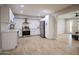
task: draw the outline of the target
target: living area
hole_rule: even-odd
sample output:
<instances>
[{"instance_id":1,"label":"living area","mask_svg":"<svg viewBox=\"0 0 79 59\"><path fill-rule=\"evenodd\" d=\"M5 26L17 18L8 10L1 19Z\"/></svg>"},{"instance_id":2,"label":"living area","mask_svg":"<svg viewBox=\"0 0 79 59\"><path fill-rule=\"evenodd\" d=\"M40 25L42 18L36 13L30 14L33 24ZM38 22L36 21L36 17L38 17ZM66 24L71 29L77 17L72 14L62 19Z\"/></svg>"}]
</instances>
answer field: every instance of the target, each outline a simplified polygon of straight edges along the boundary
<instances>
[{"instance_id":1,"label":"living area","mask_svg":"<svg viewBox=\"0 0 79 59\"><path fill-rule=\"evenodd\" d=\"M38 4L37 5L29 4L30 5L26 4L22 5L18 4L19 5L15 4L13 6L13 4L11 5L5 5L1 6L0 10L1 12L0 27L1 25L1 47L0 45L1 49L2 47L1 54L12 54L16 55L21 54L19 55L34 54L62 54L60 55L65 54L79 54L78 47L79 43L78 39L79 25L79 5L56 5L50 4L52 5L45 4L47 5L40 4L42 5ZM52 13L54 9L54 11L57 11L53 13ZM60 8L57 7L59 6ZM50 5L50 9L49 7Z\"/></svg>"},{"instance_id":2,"label":"living area","mask_svg":"<svg viewBox=\"0 0 79 59\"><path fill-rule=\"evenodd\" d=\"M72 12L69 12L62 15L61 15L58 17L58 27L57 28L58 28L58 32L57 32L58 34L62 34L63 33L63 34L71 34L73 39L75 39L75 40L79 40L79 17L78 17L79 16L79 10L73 11ZM60 27L62 27L60 28ZM61 28L63 28L61 29ZM61 23L61 24L60 24Z\"/></svg>"},{"instance_id":3,"label":"living area","mask_svg":"<svg viewBox=\"0 0 79 59\"><path fill-rule=\"evenodd\" d=\"M79 45L79 16L78 18L79 14L79 10L75 10L77 11L73 11L71 12L65 13L59 16L58 16L57 20L58 18L57 22L58 20L57 25L57 29L58 27L57 32L58 35L57 36L62 39L66 39L68 43L68 46L67 47L71 49L76 47L77 49L78 47L79 46L74 46L73 44L77 45L76 44L78 43ZM77 50L77 52L78 52L78 51Z\"/></svg>"}]
</instances>

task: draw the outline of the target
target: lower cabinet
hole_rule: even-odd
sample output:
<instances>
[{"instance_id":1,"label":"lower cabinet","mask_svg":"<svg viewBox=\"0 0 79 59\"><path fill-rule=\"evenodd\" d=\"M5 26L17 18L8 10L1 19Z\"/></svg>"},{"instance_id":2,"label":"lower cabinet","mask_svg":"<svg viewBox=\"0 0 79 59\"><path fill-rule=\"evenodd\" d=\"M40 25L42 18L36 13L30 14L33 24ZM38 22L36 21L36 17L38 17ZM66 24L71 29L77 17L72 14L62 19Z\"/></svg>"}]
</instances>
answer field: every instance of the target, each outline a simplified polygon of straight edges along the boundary
<instances>
[{"instance_id":1,"label":"lower cabinet","mask_svg":"<svg viewBox=\"0 0 79 59\"><path fill-rule=\"evenodd\" d=\"M15 48L17 45L17 31L10 31L8 32L2 32L2 50L9 50Z\"/></svg>"}]
</instances>

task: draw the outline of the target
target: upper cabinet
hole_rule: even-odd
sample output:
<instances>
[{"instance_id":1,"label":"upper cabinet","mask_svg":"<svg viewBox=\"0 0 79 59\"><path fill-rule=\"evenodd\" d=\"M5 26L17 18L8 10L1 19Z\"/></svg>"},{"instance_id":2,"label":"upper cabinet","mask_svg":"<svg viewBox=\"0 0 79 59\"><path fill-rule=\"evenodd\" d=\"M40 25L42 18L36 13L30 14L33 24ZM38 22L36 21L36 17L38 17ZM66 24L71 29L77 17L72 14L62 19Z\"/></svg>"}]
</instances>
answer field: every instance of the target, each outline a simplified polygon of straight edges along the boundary
<instances>
[{"instance_id":1,"label":"upper cabinet","mask_svg":"<svg viewBox=\"0 0 79 59\"><path fill-rule=\"evenodd\" d=\"M12 21L13 23L14 17L12 10L9 8L9 14L10 20L9 18L10 22Z\"/></svg>"},{"instance_id":2,"label":"upper cabinet","mask_svg":"<svg viewBox=\"0 0 79 59\"><path fill-rule=\"evenodd\" d=\"M1 22L3 23L5 22L10 23L8 22L13 21L14 17L14 16L10 8L6 7L1 7Z\"/></svg>"}]
</instances>

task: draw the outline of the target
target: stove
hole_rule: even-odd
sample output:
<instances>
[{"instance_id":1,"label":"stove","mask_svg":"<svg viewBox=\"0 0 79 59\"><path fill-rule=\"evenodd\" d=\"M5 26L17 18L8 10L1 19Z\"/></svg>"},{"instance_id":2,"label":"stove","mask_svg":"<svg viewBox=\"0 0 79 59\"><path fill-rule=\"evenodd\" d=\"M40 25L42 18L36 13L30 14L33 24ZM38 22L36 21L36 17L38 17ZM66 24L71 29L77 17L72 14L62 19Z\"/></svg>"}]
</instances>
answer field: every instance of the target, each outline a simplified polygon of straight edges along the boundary
<instances>
[{"instance_id":1,"label":"stove","mask_svg":"<svg viewBox=\"0 0 79 59\"><path fill-rule=\"evenodd\" d=\"M27 18L25 18L25 22L23 22L22 27L22 36L29 35L30 35L30 31L29 24L27 21Z\"/></svg>"}]
</instances>

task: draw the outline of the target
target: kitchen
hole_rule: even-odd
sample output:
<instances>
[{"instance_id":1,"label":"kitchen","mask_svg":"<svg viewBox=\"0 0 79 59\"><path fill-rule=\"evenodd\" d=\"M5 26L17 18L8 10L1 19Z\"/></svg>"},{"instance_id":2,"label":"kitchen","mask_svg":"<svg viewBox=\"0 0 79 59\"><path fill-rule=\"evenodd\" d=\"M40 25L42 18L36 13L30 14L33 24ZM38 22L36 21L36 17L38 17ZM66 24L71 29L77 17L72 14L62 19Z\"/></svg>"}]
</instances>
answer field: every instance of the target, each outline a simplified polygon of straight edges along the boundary
<instances>
[{"instance_id":1,"label":"kitchen","mask_svg":"<svg viewBox=\"0 0 79 59\"><path fill-rule=\"evenodd\" d=\"M8 50L16 48L18 45L18 39L21 38L25 37L30 36L40 35L40 21L41 17L30 17L18 15L14 15L11 9L12 8L10 8L6 6L2 6L1 9L1 35L2 45L2 49L0 50Z\"/></svg>"},{"instance_id":2,"label":"kitchen","mask_svg":"<svg viewBox=\"0 0 79 59\"><path fill-rule=\"evenodd\" d=\"M18 30L14 29L14 23L13 25L14 21L13 23L14 19L14 16L10 8L6 7L1 7L1 35L2 45L2 49L0 50L6 50L15 48L17 45L17 31Z\"/></svg>"}]
</instances>

